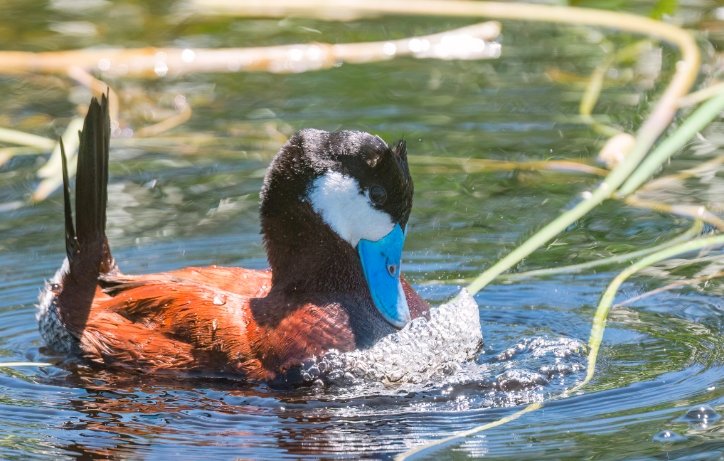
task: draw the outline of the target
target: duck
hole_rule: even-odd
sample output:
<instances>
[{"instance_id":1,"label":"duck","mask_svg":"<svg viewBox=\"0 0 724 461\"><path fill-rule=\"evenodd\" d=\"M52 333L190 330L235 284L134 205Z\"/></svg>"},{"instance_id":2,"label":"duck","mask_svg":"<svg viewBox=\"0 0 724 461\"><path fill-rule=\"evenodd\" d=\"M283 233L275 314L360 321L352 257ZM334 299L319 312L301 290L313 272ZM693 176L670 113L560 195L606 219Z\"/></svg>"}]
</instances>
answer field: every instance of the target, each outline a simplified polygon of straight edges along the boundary
<instances>
[{"instance_id":1,"label":"duck","mask_svg":"<svg viewBox=\"0 0 724 461\"><path fill-rule=\"evenodd\" d=\"M381 339L401 329L413 319L429 316L429 305L401 275L402 252L407 233L414 189L404 140L389 145L376 135L360 131L325 131L307 128L297 132L280 148L267 169L260 193L260 225L270 269L259 270L225 266L188 267L161 273L133 275L123 273L111 253L106 233L107 188L111 131L107 95L92 99L81 131L75 179L75 213L72 206L67 160L61 143L66 255L60 268L41 290L37 313L40 334L51 350L74 356L92 366L143 373L220 373L251 381L296 385L302 362L332 350L343 352L369 348Z\"/></svg>"}]
</instances>

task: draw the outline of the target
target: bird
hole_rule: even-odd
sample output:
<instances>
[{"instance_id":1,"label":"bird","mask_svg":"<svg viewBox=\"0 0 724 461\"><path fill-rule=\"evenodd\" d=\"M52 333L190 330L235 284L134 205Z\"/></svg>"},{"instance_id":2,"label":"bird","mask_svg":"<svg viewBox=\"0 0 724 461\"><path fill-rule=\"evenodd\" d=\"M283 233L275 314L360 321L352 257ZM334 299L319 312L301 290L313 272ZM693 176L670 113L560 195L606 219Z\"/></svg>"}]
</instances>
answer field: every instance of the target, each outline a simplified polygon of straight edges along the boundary
<instances>
[{"instance_id":1,"label":"bird","mask_svg":"<svg viewBox=\"0 0 724 461\"><path fill-rule=\"evenodd\" d=\"M269 269L260 270L221 266L189 267L153 274L131 275L123 273L112 255L106 233L107 188L111 131L107 94L99 99L93 96L81 131L75 182L75 213L73 209L66 154L62 148L62 163L66 259L40 292L37 315L41 335L51 350L77 357L92 366L138 373L219 373L252 382L266 382L278 385L298 385L301 363L332 350L343 352L369 348L382 338L401 329L413 319L429 316L429 305L401 275L400 264L410 216L414 189L404 139L390 145L374 134L352 130L330 132L305 128L292 135L271 160L260 191L260 221Z\"/></svg>"}]
</instances>

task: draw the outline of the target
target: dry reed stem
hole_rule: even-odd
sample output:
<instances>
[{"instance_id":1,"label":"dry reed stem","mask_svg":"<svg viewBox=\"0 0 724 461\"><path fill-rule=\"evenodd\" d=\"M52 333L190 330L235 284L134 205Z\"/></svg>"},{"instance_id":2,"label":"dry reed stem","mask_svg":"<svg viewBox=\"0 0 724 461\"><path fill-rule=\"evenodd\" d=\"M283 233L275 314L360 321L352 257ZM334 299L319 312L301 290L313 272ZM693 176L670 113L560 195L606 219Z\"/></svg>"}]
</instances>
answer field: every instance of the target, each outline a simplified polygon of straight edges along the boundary
<instances>
[{"instance_id":1,"label":"dry reed stem","mask_svg":"<svg viewBox=\"0 0 724 461\"><path fill-rule=\"evenodd\" d=\"M701 205L695 205L677 204L673 205L666 203L652 200L642 199L635 196L630 196L623 199L626 204L637 208L648 209L667 214L672 214L686 217L694 219L699 219L715 227L720 231L724 231L724 221L705 207Z\"/></svg>"},{"instance_id":2,"label":"dry reed stem","mask_svg":"<svg viewBox=\"0 0 724 461\"><path fill-rule=\"evenodd\" d=\"M687 94L695 80L700 61L699 51L692 36L680 28L651 19L630 14L571 7L493 2L418 0L414 2L389 0L276 0L253 0L234 4L220 0L195 0L190 4L200 11L207 9L222 9L233 14L274 17L287 14L297 14L314 17L321 11L333 9L354 15L376 15L385 14L460 17L486 17L490 18L607 27L619 30L643 34L675 44L680 48L683 59L678 63L676 73L656 106L639 131L641 145L648 149L668 125L677 109L681 97Z\"/></svg>"},{"instance_id":3,"label":"dry reed stem","mask_svg":"<svg viewBox=\"0 0 724 461\"><path fill-rule=\"evenodd\" d=\"M666 285L629 298L612 306L612 309L621 308L657 294L674 289L683 287L697 285L703 282L707 282L714 279L724 277L724 271L719 271L715 273L697 276L684 280L677 280Z\"/></svg>"},{"instance_id":4,"label":"dry reed stem","mask_svg":"<svg viewBox=\"0 0 724 461\"><path fill-rule=\"evenodd\" d=\"M467 59L496 58L500 50L498 43L487 43L498 36L501 27L495 22L486 22L434 34L387 41L340 44L317 43L259 47L215 49L189 48L93 49L45 52L0 51L0 74L46 73L66 73L75 68L79 68L89 72L99 72L106 76L147 77L154 78L204 72L247 72L260 71L276 73L295 73L335 67L342 63L363 63L387 60L402 56L412 56L421 58L462 59L467 57L456 54L456 38L461 40L466 37L474 41L464 42L471 47ZM446 46L450 56L435 55L435 46ZM420 48L419 44L428 44L428 48Z\"/></svg>"},{"instance_id":5,"label":"dry reed stem","mask_svg":"<svg viewBox=\"0 0 724 461\"><path fill-rule=\"evenodd\" d=\"M671 174L652 179L647 182L637 190L637 194L659 189L665 189L669 188L672 181L681 181L688 178L697 177L707 174L714 174L724 162L724 155L719 155L708 161L690 168Z\"/></svg>"},{"instance_id":6,"label":"dry reed stem","mask_svg":"<svg viewBox=\"0 0 724 461\"><path fill-rule=\"evenodd\" d=\"M55 144L54 140L40 136L20 131L0 127L0 141L10 144L14 144L26 147L31 147L42 150L48 150L53 148Z\"/></svg>"},{"instance_id":7,"label":"dry reed stem","mask_svg":"<svg viewBox=\"0 0 724 461\"><path fill-rule=\"evenodd\" d=\"M109 104L109 114L112 122L118 123L120 110L119 99L116 93L109 84L101 80L90 74L88 70L78 66L69 66L66 71L69 77L89 89L94 96L100 99L103 94L108 94ZM0 59L2 59L2 54L0 51Z\"/></svg>"},{"instance_id":8,"label":"dry reed stem","mask_svg":"<svg viewBox=\"0 0 724 461\"><path fill-rule=\"evenodd\" d=\"M162 133L170 130L184 123L190 119L193 113L191 107L184 97L178 97L177 95L175 101L177 113L157 123L143 127L136 131L134 135L141 137L146 137L157 136Z\"/></svg>"},{"instance_id":9,"label":"dry reed stem","mask_svg":"<svg viewBox=\"0 0 724 461\"><path fill-rule=\"evenodd\" d=\"M719 94L724 92L724 82L718 82L697 91L690 93L679 100L679 107L689 107L698 104Z\"/></svg>"},{"instance_id":10,"label":"dry reed stem","mask_svg":"<svg viewBox=\"0 0 724 461\"><path fill-rule=\"evenodd\" d=\"M419 165L448 166L453 165L468 173L473 173L499 171L512 171L516 170L533 171L549 170L549 171L581 173L598 176L605 176L608 172L607 170L579 162L567 160L518 161L513 161L443 156L411 156L409 159L410 164Z\"/></svg>"}]
</instances>

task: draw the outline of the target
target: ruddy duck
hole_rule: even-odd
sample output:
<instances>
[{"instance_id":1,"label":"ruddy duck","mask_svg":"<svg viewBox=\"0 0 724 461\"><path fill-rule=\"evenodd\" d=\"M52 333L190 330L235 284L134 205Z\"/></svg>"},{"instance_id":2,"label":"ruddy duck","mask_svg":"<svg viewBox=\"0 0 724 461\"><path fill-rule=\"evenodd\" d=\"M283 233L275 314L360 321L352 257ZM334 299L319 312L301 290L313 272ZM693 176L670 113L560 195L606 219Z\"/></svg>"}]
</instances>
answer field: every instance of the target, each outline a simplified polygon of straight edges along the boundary
<instances>
[{"instance_id":1,"label":"ruddy duck","mask_svg":"<svg viewBox=\"0 0 724 461\"><path fill-rule=\"evenodd\" d=\"M40 296L38 316L40 331L47 344L60 352L73 353L95 364L146 372L171 371L232 373L252 381L293 382L294 371L303 360L335 349L343 352L365 348L407 324L413 318L427 315L429 306L400 275L401 252L412 204L413 188L404 140L391 147L378 137L359 131L327 132L308 128L293 135L274 157L265 177L261 193L261 224L270 270L256 270L214 266L185 268L169 272L134 276L123 274L112 257L105 233L110 129L107 97L100 100L92 99L80 138L75 194L75 223L72 216L66 159L63 153L66 259Z\"/></svg>"}]
</instances>

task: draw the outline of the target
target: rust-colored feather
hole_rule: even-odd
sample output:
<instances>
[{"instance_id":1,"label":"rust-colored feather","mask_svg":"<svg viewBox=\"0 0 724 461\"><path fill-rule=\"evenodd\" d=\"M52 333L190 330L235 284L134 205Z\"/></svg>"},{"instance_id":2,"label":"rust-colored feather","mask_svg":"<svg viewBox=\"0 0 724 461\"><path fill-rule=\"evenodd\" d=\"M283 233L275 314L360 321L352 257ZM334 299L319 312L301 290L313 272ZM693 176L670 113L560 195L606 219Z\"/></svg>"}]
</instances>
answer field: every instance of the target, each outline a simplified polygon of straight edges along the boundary
<instances>
[{"instance_id":1,"label":"rust-colored feather","mask_svg":"<svg viewBox=\"0 0 724 461\"><path fill-rule=\"evenodd\" d=\"M292 301L275 295L268 296L270 272L212 266L188 268L172 272L140 276L105 276L97 289L85 327L73 333L80 338L81 355L92 362L108 366L148 371L168 370L226 372L236 373L255 380L269 380L275 378L303 360L332 348L347 352L355 348L355 339L347 324L346 312L341 306L333 304L323 306L303 302L296 304ZM404 280L403 285L413 316L424 315L428 307ZM282 320L266 325L263 316L255 315L251 307L253 301L261 313L279 312Z\"/></svg>"}]
</instances>

